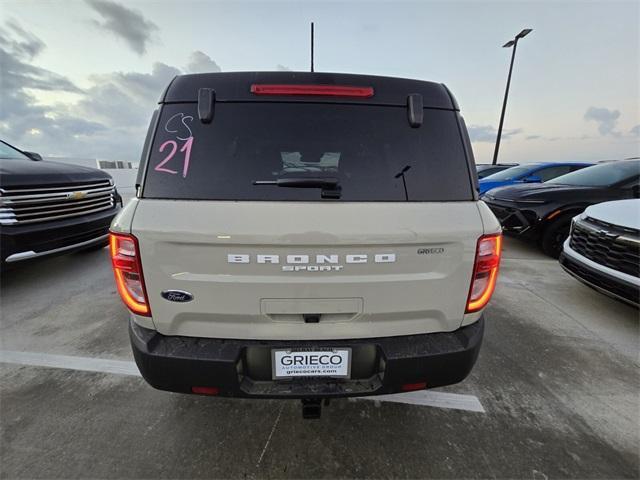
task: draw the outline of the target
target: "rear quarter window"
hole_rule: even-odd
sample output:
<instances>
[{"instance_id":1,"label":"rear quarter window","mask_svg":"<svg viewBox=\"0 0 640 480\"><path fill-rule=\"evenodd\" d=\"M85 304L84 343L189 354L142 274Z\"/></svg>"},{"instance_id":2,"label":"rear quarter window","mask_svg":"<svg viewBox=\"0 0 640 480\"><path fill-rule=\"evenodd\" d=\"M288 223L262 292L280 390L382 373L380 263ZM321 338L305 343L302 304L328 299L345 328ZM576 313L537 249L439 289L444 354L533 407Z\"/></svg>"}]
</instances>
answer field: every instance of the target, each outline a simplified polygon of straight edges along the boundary
<instances>
[{"instance_id":1,"label":"rear quarter window","mask_svg":"<svg viewBox=\"0 0 640 480\"><path fill-rule=\"evenodd\" d=\"M406 108L361 105L258 102L217 102L213 121L209 125L198 121L197 104L166 104L162 108L146 172L142 195L146 198L207 200L322 201L320 188L286 188L269 185L254 185L253 181L276 180L282 178L337 178L341 188L340 201L460 201L473 199L472 184L455 112L446 110L425 109L424 122L418 129L408 125Z\"/></svg>"}]
</instances>

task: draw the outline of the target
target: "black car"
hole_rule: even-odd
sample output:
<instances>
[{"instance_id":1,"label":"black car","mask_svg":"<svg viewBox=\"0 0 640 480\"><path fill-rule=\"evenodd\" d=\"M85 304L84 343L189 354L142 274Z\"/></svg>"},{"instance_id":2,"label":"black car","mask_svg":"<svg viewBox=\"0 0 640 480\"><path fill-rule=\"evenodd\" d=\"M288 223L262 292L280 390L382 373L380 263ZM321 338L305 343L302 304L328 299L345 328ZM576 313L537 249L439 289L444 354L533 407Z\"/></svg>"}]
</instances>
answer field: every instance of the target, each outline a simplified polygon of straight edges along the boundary
<instances>
[{"instance_id":1,"label":"black car","mask_svg":"<svg viewBox=\"0 0 640 480\"><path fill-rule=\"evenodd\" d=\"M545 254L557 258L561 251L564 240L568 237L571 219L590 205L606 201L640 197L640 160L626 160L599 164L558 177L541 184L524 184L495 188L481 197L491 209L501 222L504 231L527 239L537 240Z\"/></svg>"},{"instance_id":2,"label":"black car","mask_svg":"<svg viewBox=\"0 0 640 480\"><path fill-rule=\"evenodd\" d=\"M493 174L519 165L516 163L511 164L476 164L476 169L479 180Z\"/></svg>"},{"instance_id":3,"label":"black car","mask_svg":"<svg viewBox=\"0 0 640 480\"><path fill-rule=\"evenodd\" d=\"M106 246L108 239L108 229L122 202L108 173L97 169L42 160L39 154L22 151L0 140L0 259L3 266L44 256Z\"/></svg>"}]
</instances>

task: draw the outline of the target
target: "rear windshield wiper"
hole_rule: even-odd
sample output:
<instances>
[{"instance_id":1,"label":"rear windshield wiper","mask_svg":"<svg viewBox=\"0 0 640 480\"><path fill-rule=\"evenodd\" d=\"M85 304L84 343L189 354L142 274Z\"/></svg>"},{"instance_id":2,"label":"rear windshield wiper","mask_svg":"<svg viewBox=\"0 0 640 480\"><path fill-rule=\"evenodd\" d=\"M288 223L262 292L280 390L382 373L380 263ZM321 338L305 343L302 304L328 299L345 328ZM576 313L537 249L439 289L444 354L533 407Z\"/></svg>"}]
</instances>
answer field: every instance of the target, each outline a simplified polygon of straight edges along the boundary
<instances>
[{"instance_id":1,"label":"rear windshield wiper","mask_svg":"<svg viewBox=\"0 0 640 480\"><path fill-rule=\"evenodd\" d=\"M253 181L253 185L268 185L280 187L299 188L321 188L321 198L340 198L340 193L341 191L338 179L329 177L322 178L302 177L298 178L281 178L274 180L257 180Z\"/></svg>"}]
</instances>

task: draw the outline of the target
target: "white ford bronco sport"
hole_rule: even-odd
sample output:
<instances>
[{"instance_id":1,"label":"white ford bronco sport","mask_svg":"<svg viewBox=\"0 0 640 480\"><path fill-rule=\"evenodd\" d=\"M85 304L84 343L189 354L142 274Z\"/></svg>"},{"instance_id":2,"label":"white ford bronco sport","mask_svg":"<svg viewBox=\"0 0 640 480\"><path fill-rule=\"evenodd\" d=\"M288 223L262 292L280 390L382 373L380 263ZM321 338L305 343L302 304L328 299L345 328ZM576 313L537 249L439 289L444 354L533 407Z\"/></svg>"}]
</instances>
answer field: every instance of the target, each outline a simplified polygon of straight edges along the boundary
<instances>
[{"instance_id":1,"label":"white ford bronco sport","mask_svg":"<svg viewBox=\"0 0 640 480\"><path fill-rule=\"evenodd\" d=\"M144 378L156 389L233 397L303 399L312 415L321 398L386 394L448 385L464 380L476 361L483 334L483 310L494 290L500 257L500 224L477 195L475 167L468 135L456 101L445 85L406 79L326 73L260 72L183 75L175 78L163 94L149 128L139 173L137 195L112 222L110 247L118 292L131 312L130 335L135 359Z\"/></svg>"}]
</instances>

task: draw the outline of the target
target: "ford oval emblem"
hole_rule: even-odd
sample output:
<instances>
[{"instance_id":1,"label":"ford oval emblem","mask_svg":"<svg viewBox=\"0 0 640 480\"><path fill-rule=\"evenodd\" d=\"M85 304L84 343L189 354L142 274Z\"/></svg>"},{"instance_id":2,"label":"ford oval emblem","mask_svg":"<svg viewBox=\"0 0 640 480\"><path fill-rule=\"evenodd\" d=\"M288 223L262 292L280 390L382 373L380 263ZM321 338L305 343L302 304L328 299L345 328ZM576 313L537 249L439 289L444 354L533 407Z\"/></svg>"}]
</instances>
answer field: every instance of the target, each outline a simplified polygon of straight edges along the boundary
<instances>
[{"instance_id":1,"label":"ford oval emblem","mask_svg":"<svg viewBox=\"0 0 640 480\"><path fill-rule=\"evenodd\" d=\"M169 301L176 302L188 302L194 299L193 295L187 292L179 290L166 290L161 292L162 297Z\"/></svg>"}]
</instances>

